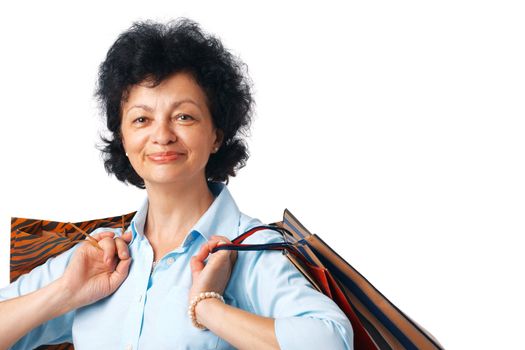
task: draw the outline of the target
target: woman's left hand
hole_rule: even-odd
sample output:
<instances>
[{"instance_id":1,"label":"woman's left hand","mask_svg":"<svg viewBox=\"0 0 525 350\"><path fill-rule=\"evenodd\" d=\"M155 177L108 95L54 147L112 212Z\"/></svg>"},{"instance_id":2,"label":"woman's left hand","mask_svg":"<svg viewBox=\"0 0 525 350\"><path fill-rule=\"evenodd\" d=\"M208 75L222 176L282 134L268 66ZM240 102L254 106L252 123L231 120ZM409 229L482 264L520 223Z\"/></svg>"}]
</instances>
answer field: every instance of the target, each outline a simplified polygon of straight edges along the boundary
<instances>
[{"instance_id":1,"label":"woman's left hand","mask_svg":"<svg viewBox=\"0 0 525 350\"><path fill-rule=\"evenodd\" d=\"M189 293L189 301L202 292L216 292L222 295L230 278L232 269L237 257L237 251L223 250L210 254L212 249L221 244L232 243L225 236L212 236L207 243L202 245L198 253L191 258L190 265L192 273L192 286ZM210 256L207 262L204 260Z\"/></svg>"}]
</instances>

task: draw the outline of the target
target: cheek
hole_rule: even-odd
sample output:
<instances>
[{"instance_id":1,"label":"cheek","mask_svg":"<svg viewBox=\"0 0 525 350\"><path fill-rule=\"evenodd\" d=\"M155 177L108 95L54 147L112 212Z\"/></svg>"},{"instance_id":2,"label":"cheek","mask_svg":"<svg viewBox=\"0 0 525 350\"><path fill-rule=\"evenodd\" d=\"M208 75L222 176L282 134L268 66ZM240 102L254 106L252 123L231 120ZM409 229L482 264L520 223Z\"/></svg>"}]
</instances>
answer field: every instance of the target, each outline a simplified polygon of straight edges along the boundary
<instances>
[{"instance_id":1,"label":"cheek","mask_svg":"<svg viewBox=\"0 0 525 350\"><path fill-rule=\"evenodd\" d=\"M184 130L179 130L176 135L176 142L172 146L183 150L191 154L197 153L201 146L199 140L198 142L198 137L195 132L191 132Z\"/></svg>"},{"instance_id":2,"label":"cheek","mask_svg":"<svg viewBox=\"0 0 525 350\"><path fill-rule=\"evenodd\" d=\"M125 149L128 153L140 151L143 147L146 141L146 137L140 133L136 132L134 133L127 133L123 135L122 139L122 143Z\"/></svg>"},{"instance_id":3,"label":"cheek","mask_svg":"<svg viewBox=\"0 0 525 350\"><path fill-rule=\"evenodd\" d=\"M208 130L204 130L200 129L202 130L197 130L186 133L179 136L179 140L181 141L190 148L195 151L202 152L206 152L209 148L211 151L211 148L213 141L211 134Z\"/></svg>"}]
</instances>

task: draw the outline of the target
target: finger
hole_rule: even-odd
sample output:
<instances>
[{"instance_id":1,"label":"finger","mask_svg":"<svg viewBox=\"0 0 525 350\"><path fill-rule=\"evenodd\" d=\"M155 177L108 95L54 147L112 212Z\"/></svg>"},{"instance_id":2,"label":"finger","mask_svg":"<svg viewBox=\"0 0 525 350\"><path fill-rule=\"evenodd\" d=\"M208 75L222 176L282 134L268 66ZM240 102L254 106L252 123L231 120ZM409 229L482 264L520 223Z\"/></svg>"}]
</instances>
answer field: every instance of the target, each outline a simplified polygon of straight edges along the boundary
<instances>
[{"instance_id":1,"label":"finger","mask_svg":"<svg viewBox=\"0 0 525 350\"><path fill-rule=\"evenodd\" d=\"M226 236L214 235L213 234L210 238L210 240L215 241L222 241L226 243L232 243Z\"/></svg>"},{"instance_id":2,"label":"finger","mask_svg":"<svg viewBox=\"0 0 525 350\"><path fill-rule=\"evenodd\" d=\"M223 236L219 236L213 235L215 236L211 236L209 241L208 242L209 248L211 252L214 248L215 248L220 245L228 244L232 244L232 243L227 237ZM229 251L225 250L222 250L218 252L213 253L215 254L220 252L224 252L226 253Z\"/></svg>"},{"instance_id":3,"label":"finger","mask_svg":"<svg viewBox=\"0 0 525 350\"><path fill-rule=\"evenodd\" d=\"M218 241L215 245L216 247L227 244L227 242L222 241Z\"/></svg>"},{"instance_id":4,"label":"finger","mask_svg":"<svg viewBox=\"0 0 525 350\"><path fill-rule=\"evenodd\" d=\"M129 253L128 245L127 245L126 241L119 237L118 237L114 239L116 246L117 253L120 260L128 259L130 254Z\"/></svg>"},{"instance_id":5,"label":"finger","mask_svg":"<svg viewBox=\"0 0 525 350\"><path fill-rule=\"evenodd\" d=\"M210 253L209 244L203 244L200 248L196 255L194 257L198 260L202 262L208 257Z\"/></svg>"},{"instance_id":6,"label":"finger","mask_svg":"<svg viewBox=\"0 0 525 350\"><path fill-rule=\"evenodd\" d=\"M223 236L213 235L215 236L211 236L209 242L213 244L216 246L220 244L230 244L232 243L227 237Z\"/></svg>"},{"instance_id":7,"label":"finger","mask_svg":"<svg viewBox=\"0 0 525 350\"><path fill-rule=\"evenodd\" d=\"M190 260L190 267L192 274L192 279L195 280L197 274L204 269L205 265L203 261L198 260L194 255Z\"/></svg>"},{"instance_id":8,"label":"finger","mask_svg":"<svg viewBox=\"0 0 525 350\"><path fill-rule=\"evenodd\" d=\"M215 236L211 236L211 241L213 242L214 246L217 246L227 244L232 244L232 243L227 237L223 236L213 235ZM214 253L224 252L225 254L229 254L230 261L234 264L237 258L237 251L233 250L221 250L221 251Z\"/></svg>"},{"instance_id":9,"label":"finger","mask_svg":"<svg viewBox=\"0 0 525 350\"><path fill-rule=\"evenodd\" d=\"M90 235L91 237L97 239L95 240L99 241L104 238L108 237L112 237L114 236L114 232L112 231L101 231L103 232L98 232L92 235Z\"/></svg>"},{"instance_id":10,"label":"finger","mask_svg":"<svg viewBox=\"0 0 525 350\"><path fill-rule=\"evenodd\" d=\"M115 289L119 287L126 278L128 276L129 270L132 261L131 257L130 259L122 260L121 260L116 267L115 271L111 274L110 279L110 284L115 287L112 289Z\"/></svg>"},{"instance_id":11,"label":"finger","mask_svg":"<svg viewBox=\"0 0 525 350\"><path fill-rule=\"evenodd\" d=\"M237 253L239 253L235 250L231 250L230 253L230 259L233 265L236 262L237 258Z\"/></svg>"},{"instance_id":12,"label":"finger","mask_svg":"<svg viewBox=\"0 0 525 350\"><path fill-rule=\"evenodd\" d=\"M228 254L229 259L232 265L236 262L237 256L237 251L235 250L225 249L215 253L223 252L224 254ZM222 242L218 242L217 246L223 245L228 243L221 241Z\"/></svg>"},{"instance_id":13,"label":"finger","mask_svg":"<svg viewBox=\"0 0 525 350\"><path fill-rule=\"evenodd\" d=\"M113 231L102 231L104 232L99 232L95 234L91 235L90 236L96 240L99 241L103 239L104 238L109 237L113 238L115 234L114 233Z\"/></svg>"},{"instance_id":14,"label":"finger","mask_svg":"<svg viewBox=\"0 0 525 350\"><path fill-rule=\"evenodd\" d=\"M125 232L125 233L121 235L121 238L127 243L125 244L129 244L131 242L132 236L132 231L129 231Z\"/></svg>"},{"instance_id":15,"label":"finger","mask_svg":"<svg viewBox=\"0 0 525 350\"><path fill-rule=\"evenodd\" d=\"M211 237L210 235L211 239L221 239L228 240L228 238L226 236L222 235L211 235Z\"/></svg>"},{"instance_id":16,"label":"finger","mask_svg":"<svg viewBox=\"0 0 525 350\"><path fill-rule=\"evenodd\" d=\"M95 234L91 235L89 235L89 239L87 236L85 239L80 240L76 240L73 242L83 242L90 245L95 248L99 250L104 251L103 250L98 243L101 239L108 237L109 237L113 238L114 234L112 231L106 231L102 232L99 232Z\"/></svg>"},{"instance_id":17,"label":"finger","mask_svg":"<svg viewBox=\"0 0 525 350\"><path fill-rule=\"evenodd\" d=\"M194 281L198 273L204 269L205 265L204 261L208 257L209 253L208 246L207 244L203 244L200 248L196 255L193 256L190 260L190 268L192 273L192 277Z\"/></svg>"},{"instance_id":18,"label":"finger","mask_svg":"<svg viewBox=\"0 0 525 350\"><path fill-rule=\"evenodd\" d=\"M225 256L227 256L226 255L231 257L232 253L232 250L225 249L225 250L216 251L214 254L221 254ZM216 243L216 247L227 244L229 243L223 241L219 241Z\"/></svg>"},{"instance_id":19,"label":"finger","mask_svg":"<svg viewBox=\"0 0 525 350\"><path fill-rule=\"evenodd\" d=\"M98 242L101 248L103 249L104 253L104 261L106 264L110 264L113 260L115 256L116 252L116 245L114 241L115 240L110 237L105 237Z\"/></svg>"}]
</instances>

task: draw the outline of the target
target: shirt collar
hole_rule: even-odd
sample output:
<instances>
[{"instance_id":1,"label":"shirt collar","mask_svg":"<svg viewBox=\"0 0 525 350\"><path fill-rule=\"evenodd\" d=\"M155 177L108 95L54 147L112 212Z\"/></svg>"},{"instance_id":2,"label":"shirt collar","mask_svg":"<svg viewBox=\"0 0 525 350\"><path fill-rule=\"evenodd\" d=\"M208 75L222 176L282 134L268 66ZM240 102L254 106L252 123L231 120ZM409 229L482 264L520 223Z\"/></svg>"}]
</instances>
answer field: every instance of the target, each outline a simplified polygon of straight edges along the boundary
<instances>
[{"instance_id":1,"label":"shirt collar","mask_svg":"<svg viewBox=\"0 0 525 350\"><path fill-rule=\"evenodd\" d=\"M190 231L186 238L190 237L193 232L201 235L204 239L209 240L211 236L216 235L226 236L231 239L237 236L240 219L240 212L230 192L225 184L218 182L208 182L208 186L215 198L212 204L200 218ZM144 238L144 227L148 210L148 199L146 198L140 208L134 216L131 223L132 228L132 242L136 239L137 235ZM184 245L187 239L185 239Z\"/></svg>"}]
</instances>

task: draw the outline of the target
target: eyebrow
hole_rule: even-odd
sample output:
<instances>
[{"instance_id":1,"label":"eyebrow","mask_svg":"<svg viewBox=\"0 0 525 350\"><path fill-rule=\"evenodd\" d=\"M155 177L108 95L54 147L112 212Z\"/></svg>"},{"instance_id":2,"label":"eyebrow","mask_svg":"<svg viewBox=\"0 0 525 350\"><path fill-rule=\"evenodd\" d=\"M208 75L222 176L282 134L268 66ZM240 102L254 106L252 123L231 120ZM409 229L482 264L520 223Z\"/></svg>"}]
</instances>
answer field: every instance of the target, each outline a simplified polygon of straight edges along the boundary
<instances>
[{"instance_id":1,"label":"eyebrow","mask_svg":"<svg viewBox=\"0 0 525 350\"><path fill-rule=\"evenodd\" d=\"M185 103L190 103L196 106L200 109L200 106L193 100L189 98L188 98L180 100L176 101L175 101L170 105L170 109L174 109ZM130 110L134 108L141 108L149 112L153 112L153 108L147 105L141 104L136 104L138 105L134 105L127 109L126 114L129 113Z\"/></svg>"}]
</instances>

